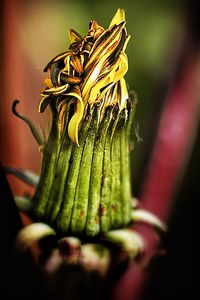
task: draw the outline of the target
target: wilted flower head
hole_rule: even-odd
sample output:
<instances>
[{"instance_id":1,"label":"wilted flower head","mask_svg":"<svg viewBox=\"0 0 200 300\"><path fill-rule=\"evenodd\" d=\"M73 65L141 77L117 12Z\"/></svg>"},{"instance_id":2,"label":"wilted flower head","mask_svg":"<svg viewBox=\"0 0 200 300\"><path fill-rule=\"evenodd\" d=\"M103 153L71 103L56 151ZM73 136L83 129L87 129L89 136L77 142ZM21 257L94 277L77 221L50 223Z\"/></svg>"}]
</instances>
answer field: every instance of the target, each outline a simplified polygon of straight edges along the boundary
<instances>
[{"instance_id":1,"label":"wilted flower head","mask_svg":"<svg viewBox=\"0 0 200 300\"><path fill-rule=\"evenodd\" d=\"M65 126L65 115L69 102L75 103L75 108L68 125L68 134L71 140L78 144L78 136L79 126L86 113L86 109L88 104L92 107L94 103L99 102L101 111L100 118L102 119L106 107L118 103L120 111L125 108L128 95L126 84L124 77L128 69L128 61L125 49L130 37L126 30L125 13L123 9L118 9L107 30L98 25L96 21L91 21L89 25L89 32L83 37L74 30L68 29L70 42L69 50L57 56L50 61L44 69L45 72L49 71L49 75L45 80L46 88L41 92L42 98L39 108L39 112L43 112L49 103L56 108L59 114L59 122L61 129Z\"/></svg>"},{"instance_id":2,"label":"wilted flower head","mask_svg":"<svg viewBox=\"0 0 200 300\"><path fill-rule=\"evenodd\" d=\"M38 111L43 112L49 103L52 111L52 125L47 141L44 146L42 167L40 180L33 201L33 210L38 219L45 221L63 234L69 233L77 235L93 236L109 230L127 226L130 222L132 209L131 203L130 166L129 156L130 132L135 109L135 100L128 99L128 93L124 76L128 69L128 62L125 49L130 36L127 35L124 10L118 9L108 28L105 29L98 25L96 21L90 21L88 34L83 37L73 30L69 30L70 45L69 50L53 58L47 65L44 70L49 72L49 76L45 79L46 88L42 91L42 98Z\"/></svg>"}]
</instances>

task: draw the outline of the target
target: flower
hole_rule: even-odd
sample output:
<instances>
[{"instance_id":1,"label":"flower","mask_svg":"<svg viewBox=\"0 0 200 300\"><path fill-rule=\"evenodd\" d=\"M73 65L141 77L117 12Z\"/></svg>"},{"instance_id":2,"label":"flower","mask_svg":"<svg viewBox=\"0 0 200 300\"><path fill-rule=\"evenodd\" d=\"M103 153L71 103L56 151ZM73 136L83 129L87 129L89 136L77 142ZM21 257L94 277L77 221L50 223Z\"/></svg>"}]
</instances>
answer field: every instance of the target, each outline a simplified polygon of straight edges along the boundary
<instances>
[{"instance_id":1,"label":"flower","mask_svg":"<svg viewBox=\"0 0 200 300\"><path fill-rule=\"evenodd\" d=\"M108 28L104 29L94 20L90 22L88 34L83 37L74 30L69 29L70 46L68 51L60 54L51 60L44 69L50 75L45 78L46 88L41 92L42 98L38 109L42 113L49 104L52 112L52 126L47 142L44 147L41 175L33 200L33 211L38 219L46 222L61 234L71 233L78 236L95 236L101 233L105 233L112 229L117 229L127 226L131 221L132 206L131 201L130 158L129 151L130 133L135 107L135 99L129 99L126 83L124 77L128 69L128 61L125 50L130 37L126 30L125 14L123 9L118 9Z\"/></svg>"},{"instance_id":2,"label":"flower","mask_svg":"<svg viewBox=\"0 0 200 300\"><path fill-rule=\"evenodd\" d=\"M64 128L66 111L68 110L69 101L75 103L75 108L68 125L68 134L70 138L74 143L78 144L78 135L81 122L86 114L88 104L92 107L96 102L100 103L100 120L102 120L106 107L118 103L120 112L126 106L126 102L129 97L126 84L124 77L128 69L128 60L125 51L130 35L127 34L125 18L125 13L123 9L118 9L108 28L104 29L94 20L90 22L88 34L83 37L73 29L68 30L70 42L69 50L54 57L47 65L44 69L45 72L49 71L49 76L45 78L45 83L46 87L41 93L42 99L38 110L42 113L50 102L52 108L56 108L59 114L59 123L62 130Z\"/></svg>"}]
</instances>

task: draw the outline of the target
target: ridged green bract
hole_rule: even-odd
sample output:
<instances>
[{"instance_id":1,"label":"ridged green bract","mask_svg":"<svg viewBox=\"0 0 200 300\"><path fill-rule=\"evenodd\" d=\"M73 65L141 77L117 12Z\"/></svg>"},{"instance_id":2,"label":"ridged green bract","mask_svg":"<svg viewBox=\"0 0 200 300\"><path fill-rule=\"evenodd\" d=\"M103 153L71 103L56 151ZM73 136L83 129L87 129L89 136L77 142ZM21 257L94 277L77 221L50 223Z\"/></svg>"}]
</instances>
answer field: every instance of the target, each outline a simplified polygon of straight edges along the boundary
<instances>
[{"instance_id":1,"label":"ridged green bract","mask_svg":"<svg viewBox=\"0 0 200 300\"><path fill-rule=\"evenodd\" d=\"M67 128L70 117L70 111L73 110L73 103L69 105L65 118L64 128L59 128L59 117L56 108L51 105L52 111L52 126L44 152L42 167L41 176L33 201L34 205L33 210L38 219L42 220L49 224L62 234L70 234L91 237L108 231L113 229L126 227L130 223L132 210L131 201L130 155L129 151L130 141L130 134L135 108L135 100L127 100L126 108L120 110L117 104L106 107L102 114L100 103L96 103L87 107L87 111L79 129L79 146L70 140L67 132Z\"/></svg>"}]
</instances>

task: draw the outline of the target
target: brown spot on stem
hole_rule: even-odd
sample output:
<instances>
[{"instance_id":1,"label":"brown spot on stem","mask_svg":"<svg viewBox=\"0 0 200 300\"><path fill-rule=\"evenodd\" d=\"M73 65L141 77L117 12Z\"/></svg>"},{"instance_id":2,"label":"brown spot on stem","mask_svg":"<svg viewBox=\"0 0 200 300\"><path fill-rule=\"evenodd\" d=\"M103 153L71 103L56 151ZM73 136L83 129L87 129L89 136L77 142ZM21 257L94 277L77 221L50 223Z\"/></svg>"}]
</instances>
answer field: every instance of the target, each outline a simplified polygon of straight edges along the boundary
<instances>
[{"instance_id":1,"label":"brown spot on stem","mask_svg":"<svg viewBox=\"0 0 200 300\"><path fill-rule=\"evenodd\" d=\"M115 213L116 211L116 205L114 204L112 204L112 209Z\"/></svg>"},{"instance_id":2,"label":"brown spot on stem","mask_svg":"<svg viewBox=\"0 0 200 300\"><path fill-rule=\"evenodd\" d=\"M83 218L85 215L83 211L81 211L80 214L80 218Z\"/></svg>"},{"instance_id":3,"label":"brown spot on stem","mask_svg":"<svg viewBox=\"0 0 200 300\"><path fill-rule=\"evenodd\" d=\"M103 206L102 208L101 206L100 211L101 216L104 216L105 212L105 208Z\"/></svg>"}]
</instances>

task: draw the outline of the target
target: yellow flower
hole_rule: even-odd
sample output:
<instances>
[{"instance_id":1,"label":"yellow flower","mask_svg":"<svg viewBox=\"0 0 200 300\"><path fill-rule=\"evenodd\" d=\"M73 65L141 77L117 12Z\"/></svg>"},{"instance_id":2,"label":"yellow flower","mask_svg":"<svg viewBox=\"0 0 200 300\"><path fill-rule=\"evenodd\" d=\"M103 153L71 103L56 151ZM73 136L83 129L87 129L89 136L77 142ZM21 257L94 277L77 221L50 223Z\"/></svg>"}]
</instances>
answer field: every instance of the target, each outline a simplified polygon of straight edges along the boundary
<instances>
[{"instance_id":1,"label":"yellow flower","mask_svg":"<svg viewBox=\"0 0 200 300\"><path fill-rule=\"evenodd\" d=\"M41 93L42 98L38 111L43 112L48 104L57 109L59 114L60 122L59 122L61 129L64 127L64 116L67 109L68 103L73 101L75 105L75 110L71 117L68 127L68 135L72 141L78 144L78 138L79 126L86 112L86 108L88 104L92 105L97 102L100 102L101 116L102 120L106 106L111 105L118 104L120 109L125 108L128 95L126 84L124 77L128 69L128 59L125 50L130 37L127 33L126 29L125 14L123 9L118 9L107 30L98 25L96 21L91 21L89 25L89 32L83 37L74 30L70 29L69 32L70 46L68 51L60 54L51 60L44 69L45 72L49 71L49 75L45 80L46 87Z\"/></svg>"}]
</instances>

